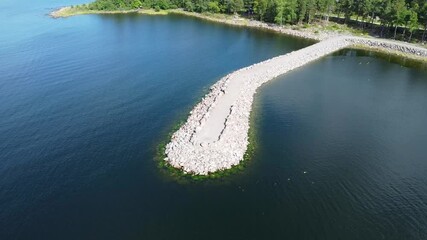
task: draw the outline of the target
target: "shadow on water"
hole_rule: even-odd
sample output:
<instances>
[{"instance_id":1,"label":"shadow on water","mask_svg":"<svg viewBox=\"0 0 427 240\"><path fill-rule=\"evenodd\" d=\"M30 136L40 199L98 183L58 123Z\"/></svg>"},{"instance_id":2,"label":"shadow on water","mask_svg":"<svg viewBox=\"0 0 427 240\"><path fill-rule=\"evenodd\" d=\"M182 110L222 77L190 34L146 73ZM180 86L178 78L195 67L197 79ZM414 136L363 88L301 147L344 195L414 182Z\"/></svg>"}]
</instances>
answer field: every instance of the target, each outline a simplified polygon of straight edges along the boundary
<instances>
[{"instance_id":1,"label":"shadow on water","mask_svg":"<svg viewBox=\"0 0 427 240\"><path fill-rule=\"evenodd\" d=\"M349 51L350 49L343 49L333 54L333 56L338 56L342 55L360 57L373 57L389 62L389 63L398 64L405 67L409 68L413 68L425 71L427 70L427 62L396 55L396 54L389 53L378 51L373 51L357 49L352 49Z\"/></svg>"}]
</instances>

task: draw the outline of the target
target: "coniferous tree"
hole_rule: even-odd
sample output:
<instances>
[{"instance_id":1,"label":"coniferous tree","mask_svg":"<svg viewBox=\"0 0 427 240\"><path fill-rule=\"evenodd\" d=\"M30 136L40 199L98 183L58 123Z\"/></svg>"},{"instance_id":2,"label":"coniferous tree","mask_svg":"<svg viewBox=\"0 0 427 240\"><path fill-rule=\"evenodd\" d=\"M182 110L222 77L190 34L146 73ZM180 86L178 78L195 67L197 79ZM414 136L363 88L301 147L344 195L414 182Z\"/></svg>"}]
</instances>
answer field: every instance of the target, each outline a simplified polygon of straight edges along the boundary
<instances>
[{"instance_id":1,"label":"coniferous tree","mask_svg":"<svg viewBox=\"0 0 427 240\"><path fill-rule=\"evenodd\" d=\"M299 0L298 3L298 24L300 24L304 21L306 17L307 7L307 0Z\"/></svg>"},{"instance_id":2,"label":"coniferous tree","mask_svg":"<svg viewBox=\"0 0 427 240\"><path fill-rule=\"evenodd\" d=\"M406 5L404 0L394 0L392 6L391 15L392 23L394 26L394 34L393 38L396 38L397 30L399 26L399 25L403 25L405 22L405 18L407 14L407 12Z\"/></svg>"},{"instance_id":3,"label":"coniferous tree","mask_svg":"<svg viewBox=\"0 0 427 240\"><path fill-rule=\"evenodd\" d=\"M263 21L267 10L267 0L255 0L254 3L254 10L255 14L257 14L259 18L259 20Z\"/></svg>"}]
</instances>

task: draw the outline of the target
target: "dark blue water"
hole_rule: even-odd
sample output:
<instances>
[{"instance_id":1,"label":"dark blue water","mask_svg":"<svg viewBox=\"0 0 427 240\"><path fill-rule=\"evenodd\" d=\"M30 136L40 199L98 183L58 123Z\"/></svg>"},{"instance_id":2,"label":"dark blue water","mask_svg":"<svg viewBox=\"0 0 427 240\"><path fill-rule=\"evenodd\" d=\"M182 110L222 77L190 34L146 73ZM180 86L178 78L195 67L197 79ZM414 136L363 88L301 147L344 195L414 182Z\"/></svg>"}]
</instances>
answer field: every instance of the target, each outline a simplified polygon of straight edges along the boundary
<instances>
[{"instance_id":1,"label":"dark blue water","mask_svg":"<svg viewBox=\"0 0 427 240\"><path fill-rule=\"evenodd\" d=\"M394 63L389 57L375 57L373 53L345 50L317 61L263 86L257 98L255 109L259 113L255 119L260 143L254 162L256 178L266 186L257 192L264 203L269 202L262 221L267 229L272 228L265 235L277 239L285 236L291 239L427 239L427 126L427 69L425 64L417 64L400 61L408 67ZM274 219L272 224L267 219Z\"/></svg>"},{"instance_id":2,"label":"dark blue water","mask_svg":"<svg viewBox=\"0 0 427 240\"><path fill-rule=\"evenodd\" d=\"M427 83L425 66L402 65L358 51L345 51L318 61L264 86L255 99L253 122L257 145L256 153L244 171L222 179L181 184L158 170L155 159L157 145L164 140L175 123L182 119L215 81L233 70L306 46L309 42L265 32L230 27L178 16L150 16L128 15L81 16L65 19L52 19L45 15L55 7L85 2L44 0L35 2L4 0L0 4L0 239L309 239L424 239L427 235L427 148Z\"/></svg>"}]
</instances>

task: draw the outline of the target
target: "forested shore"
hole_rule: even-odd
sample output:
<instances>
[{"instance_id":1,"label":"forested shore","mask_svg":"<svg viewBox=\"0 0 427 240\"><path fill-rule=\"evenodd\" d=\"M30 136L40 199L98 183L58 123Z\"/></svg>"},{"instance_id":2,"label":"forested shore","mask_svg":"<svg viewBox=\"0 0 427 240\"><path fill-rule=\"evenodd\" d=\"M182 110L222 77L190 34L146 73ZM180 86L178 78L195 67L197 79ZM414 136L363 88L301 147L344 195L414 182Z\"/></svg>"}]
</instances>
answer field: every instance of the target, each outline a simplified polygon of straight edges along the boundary
<instances>
[{"instance_id":1,"label":"forested shore","mask_svg":"<svg viewBox=\"0 0 427 240\"><path fill-rule=\"evenodd\" d=\"M361 29L373 35L407 41L418 41L425 42L427 38L427 0L422 0L97 0L91 3L70 7L76 11L103 11L107 12L118 11L129 11L143 9L153 9L158 12L162 10L181 8L188 12L209 13L239 14L245 17L279 25L302 25L320 21L332 21L351 26L352 28Z\"/></svg>"}]
</instances>

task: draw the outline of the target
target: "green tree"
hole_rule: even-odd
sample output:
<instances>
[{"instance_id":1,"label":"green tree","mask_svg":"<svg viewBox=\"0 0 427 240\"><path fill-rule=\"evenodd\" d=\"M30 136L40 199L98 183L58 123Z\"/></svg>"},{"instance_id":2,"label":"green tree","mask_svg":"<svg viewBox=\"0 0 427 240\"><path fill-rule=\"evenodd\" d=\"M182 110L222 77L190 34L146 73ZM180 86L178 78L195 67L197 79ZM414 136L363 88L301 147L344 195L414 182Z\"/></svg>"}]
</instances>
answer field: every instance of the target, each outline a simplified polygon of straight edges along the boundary
<instances>
[{"instance_id":1,"label":"green tree","mask_svg":"<svg viewBox=\"0 0 427 240\"><path fill-rule=\"evenodd\" d=\"M274 22L277 24L282 25L284 22L283 16L284 12L284 2L281 0L277 0L275 4L276 15L274 19Z\"/></svg>"},{"instance_id":2,"label":"green tree","mask_svg":"<svg viewBox=\"0 0 427 240\"><path fill-rule=\"evenodd\" d=\"M354 0L339 0L339 1L337 5L339 12L342 13L340 12L344 13L345 21L346 22L349 20L353 12L354 6Z\"/></svg>"},{"instance_id":3,"label":"green tree","mask_svg":"<svg viewBox=\"0 0 427 240\"><path fill-rule=\"evenodd\" d=\"M137 9L135 8L140 8L142 5L141 1L139 0L133 0L132 3L132 8Z\"/></svg>"},{"instance_id":4,"label":"green tree","mask_svg":"<svg viewBox=\"0 0 427 240\"><path fill-rule=\"evenodd\" d=\"M304 20L306 16L307 8L307 0L299 0L298 3L298 23L301 24Z\"/></svg>"},{"instance_id":5,"label":"green tree","mask_svg":"<svg viewBox=\"0 0 427 240\"><path fill-rule=\"evenodd\" d=\"M375 17L379 15L380 15L380 11L382 2L382 0L370 0L369 3L368 8L370 12L369 12L371 23L374 23Z\"/></svg>"},{"instance_id":6,"label":"green tree","mask_svg":"<svg viewBox=\"0 0 427 240\"><path fill-rule=\"evenodd\" d=\"M364 22L365 20L369 15L372 11L374 2L373 0L363 0L359 6L359 13L362 17L362 21Z\"/></svg>"},{"instance_id":7,"label":"green tree","mask_svg":"<svg viewBox=\"0 0 427 240\"><path fill-rule=\"evenodd\" d=\"M243 9L246 10L246 13L251 16L252 15L254 14L254 8L255 0L243 0L244 4Z\"/></svg>"},{"instance_id":8,"label":"green tree","mask_svg":"<svg viewBox=\"0 0 427 240\"><path fill-rule=\"evenodd\" d=\"M409 18L407 26L408 24L408 29L410 33L409 40L407 41L411 41L413 33L413 32L419 28L418 20L418 16L417 12L412 9L411 9L407 12L409 12Z\"/></svg>"},{"instance_id":9,"label":"green tree","mask_svg":"<svg viewBox=\"0 0 427 240\"><path fill-rule=\"evenodd\" d=\"M264 20L264 16L266 12L267 8L267 0L255 0L254 3L254 11L258 16L259 20L263 21Z\"/></svg>"},{"instance_id":10,"label":"green tree","mask_svg":"<svg viewBox=\"0 0 427 240\"><path fill-rule=\"evenodd\" d=\"M267 6L266 11L264 15L264 21L269 22L275 22L277 14L277 0L267 0Z\"/></svg>"},{"instance_id":11,"label":"green tree","mask_svg":"<svg viewBox=\"0 0 427 240\"><path fill-rule=\"evenodd\" d=\"M307 23L311 23L313 19L315 16L317 10L316 9L316 0L307 0Z\"/></svg>"},{"instance_id":12,"label":"green tree","mask_svg":"<svg viewBox=\"0 0 427 240\"><path fill-rule=\"evenodd\" d=\"M318 11L320 11L326 21L329 21L329 17L334 8L335 4L335 0L317 0L317 7Z\"/></svg>"},{"instance_id":13,"label":"green tree","mask_svg":"<svg viewBox=\"0 0 427 240\"><path fill-rule=\"evenodd\" d=\"M234 13L234 14L242 10L244 5L243 0L227 0L226 3L226 9L228 13Z\"/></svg>"},{"instance_id":14,"label":"green tree","mask_svg":"<svg viewBox=\"0 0 427 240\"><path fill-rule=\"evenodd\" d=\"M418 16L419 22L419 24L424 26L424 29L422 37L422 42L425 42L426 38L427 26L427 1L423 1L425 2L421 3L421 7L420 7Z\"/></svg>"},{"instance_id":15,"label":"green tree","mask_svg":"<svg viewBox=\"0 0 427 240\"><path fill-rule=\"evenodd\" d=\"M208 11L208 2L205 0L193 0L194 7L194 11L201 13L204 12Z\"/></svg>"},{"instance_id":16,"label":"green tree","mask_svg":"<svg viewBox=\"0 0 427 240\"><path fill-rule=\"evenodd\" d=\"M394 31L394 35L393 38L396 38L397 30L399 25L401 25L405 24L405 18L407 14L407 10L406 5L404 0L395 0L394 2L393 0L391 15L392 22L395 27Z\"/></svg>"},{"instance_id":17,"label":"green tree","mask_svg":"<svg viewBox=\"0 0 427 240\"><path fill-rule=\"evenodd\" d=\"M194 10L194 4L190 1L186 1L184 4L184 10L186 11L193 12Z\"/></svg>"},{"instance_id":18,"label":"green tree","mask_svg":"<svg viewBox=\"0 0 427 240\"><path fill-rule=\"evenodd\" d=\"M209 2L208 5L208 10L209 12L218 13L220 12L220 8L218 2Z\"/></svg>"},{"instance_id":19,"label":"green tree","mask_svg":"<svg viewBox=\"0 0 427 240\"><path fill-rule=\"evenodd\" d=\"M297 20L297 9L298 3L297 5L297 0L284 0L283 9L283 17L285 22L288 23L292 24L296 22Z\"/></svg>"}]
</instances>

